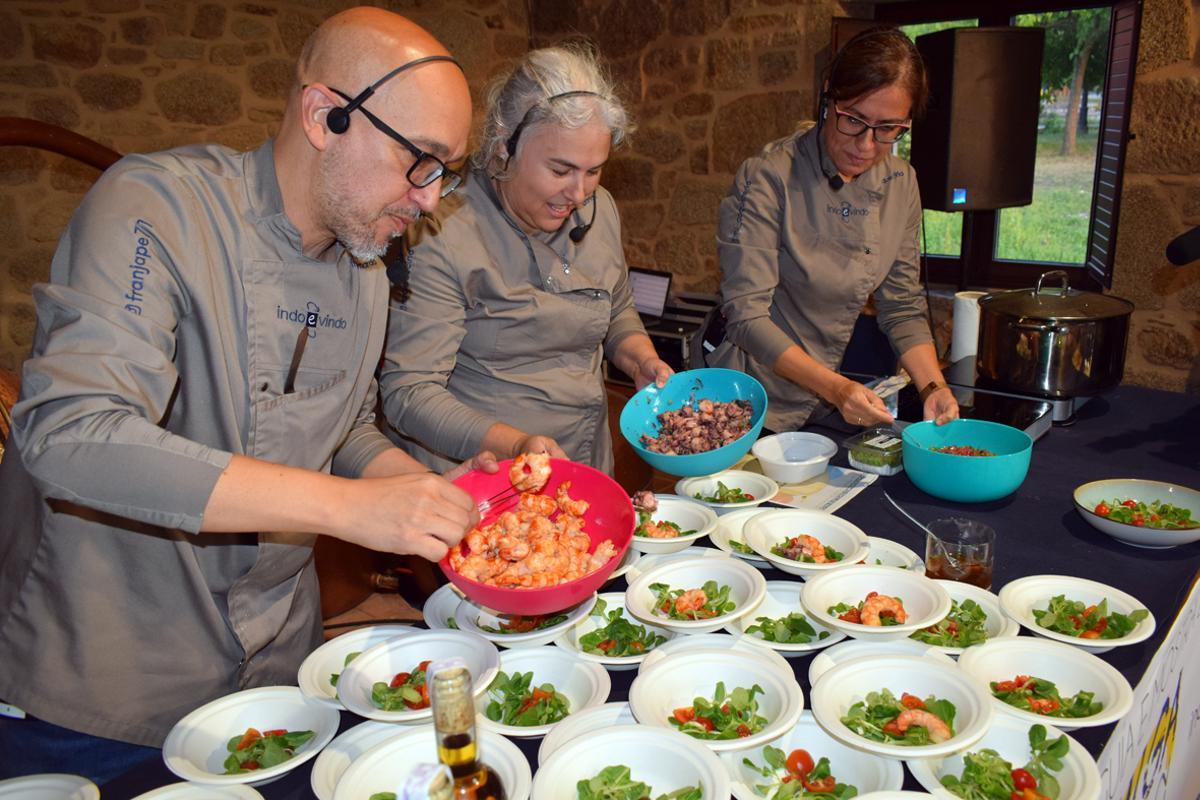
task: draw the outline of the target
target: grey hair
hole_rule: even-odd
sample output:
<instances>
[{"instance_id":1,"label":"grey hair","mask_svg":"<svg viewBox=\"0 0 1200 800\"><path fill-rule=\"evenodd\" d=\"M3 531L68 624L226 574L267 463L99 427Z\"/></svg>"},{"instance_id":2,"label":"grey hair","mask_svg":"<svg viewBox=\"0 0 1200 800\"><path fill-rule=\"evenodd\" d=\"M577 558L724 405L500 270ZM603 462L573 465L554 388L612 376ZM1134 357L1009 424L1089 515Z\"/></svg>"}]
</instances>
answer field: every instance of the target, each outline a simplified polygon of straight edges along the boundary
<instances>
[{"instance_id":1,"label":"grey hair","mask_svg":"<svg viewBox=\"0 0 1200 800\"><path fill-rule=\"evenodd\" d=\"M481 143L472 160L476 167L487 170L495 177L504 178L508 160L508 141L524 120L517 143L518 154L531 130L549 122L571 129L577 129L598 118L609 128L615 150L633 130L634 125L623 103L614 94L613 83L601 65L597 54L590 48L578 45L560 45L529 51L509 74L502 75L489 86L486 97L486 112ZM582 95L546 102L548 98L568 92L590 92L597 96Z\"/></svg>"}]
</instances>

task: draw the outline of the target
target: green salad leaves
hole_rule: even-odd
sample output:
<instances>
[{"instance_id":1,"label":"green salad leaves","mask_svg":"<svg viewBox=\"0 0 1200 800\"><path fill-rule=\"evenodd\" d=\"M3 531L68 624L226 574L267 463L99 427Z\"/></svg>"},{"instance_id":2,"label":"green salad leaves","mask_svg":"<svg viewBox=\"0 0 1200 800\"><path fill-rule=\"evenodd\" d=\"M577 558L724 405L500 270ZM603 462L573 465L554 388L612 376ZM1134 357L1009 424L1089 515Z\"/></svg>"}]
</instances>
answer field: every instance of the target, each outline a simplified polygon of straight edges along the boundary
<instances>
[{"instance_id":1,"label":"green salad leaves","mask_svg":"<svg viewBox=\"0 0 1200 800\"><path fill-rule=\"evenodd\" d=\"M946 775L941 778L942 785L953 794L966 800L1009 800L1014 794L1029 789L1054 800L1060 795L1059 781L1050 773L1060 771L1069 747L1068 738L1064 735L1052 741L1048 741L1046 727L1034 724L1028 734L1032 759L1022 768L1016 768L991 748L968 753L964 757L964 767L961 776Z\"/></svg>"},{"instance_id":2,"label":"green salad leaves","mask_svg":"<svg viewBox=\"0 0 1200 800\"><path fill-rule=\"evenodd\" d=\"M488 719L509 726L541 726L559 721L569 714L569 700L548 683L531 688L533 672L515 672L510 676L501 670L490 685L488 690L491 700L484 711Z\"/></svg>"},{"instance_id":3,"label":"green salad leaves","mask_svg":"<svg viewBox=\"0 0 1200 800\"><path fill-rule=\"evenodd\" d=\"M1127 615L1116 612L1109 613L1106 598L1097 605L1087 605L1081 601L1067 600L1063 594L1052 597L1046 609L1033 609L1032 613L1039 626L1060 633L1086 639L1118 639L1130 634L1142 620L1150 616L1147 609L1138 609Z\"/></svg>"},{"instance_id":4,"label":"green salad leaves","mask_svg":"<svg viewBox=\"0 0 1200 800\"><path fill-rule=\"evenodd\" d=\"M653 583L648 587L655 595L653 608L655 614L676 620L692 620L707 619L731 612L736 609L736 604L729 599L730 587L718 584L711 580L704 583L700 589L672 589L669 585L662 583Z\"/></svg>"},{"instance_id":5,"label":"green salad leaves","mask_svg":"<svg viewBox=\"0 0 1200 800\"><path fill-rule=\"evenodd\" d=\"M754 696L763 693L763 689L756 684L749 689L738 687L727 694L724 682L718 682L712 700L696 696L692 706L676 708L667 721L682 732L699 739L712 740L725 740L745 737L758 732L768 723L767 719L757 714L758 703Z\"/></svg>"},{"instance_id":6,"label":"green salad leaves","mask_svg":"<svg viewBox=\"0 0 1200 800\"><path fill-rule=\"evenodd\" d=\"M622 765L614 765L602 769L594 778L577 781L577 790L578 800L649 800L653 795L653 790L643 782L633 779L629 767ZM688 786L657 796L653 800L701 800L703 793L700 786Z\"/></svg>"},{"instance_id":7,"label":"green salad leaves","mask_svg":"<svg viewBox=\"0 0 1200 800\"><path fill-rule=\"evenodd\" d=\"M666 641L667 637L657 633L650 632L645 626L633 623L624 616L623 609L619 606L607 611L607 603L602 599L598 599L591 612L591 616L609 620L606 624L578 638L579 649L590 654L609 657L624 657L642 655Z\"/></svg>"},{"instance_id":8,"label":"green salad leaves","mask_svg":"<svg viewBox=\"0 0 1200 800\"><path fill-rule=\"evenodd\" d=\"M953 725L957 709L951 702L930 696L923 700L905 692L899 700L885 687L881 691L868 693L866 700L854 703L840 721L854 732L872 741L905 746L920 746L947 740L954 735Z\"/></svg>"},{"instance_id":9,"label":"green salad leaves","mask_svg":"<svg viewBox=\"0 0 1200 800\"><path fill-rule=\"evenodd\" d=\"M710 503L737 503L753 501L755 498L751 495L744 492L739 487L728 487L722 481L718 480L716 492L711 495L706 496L699 492L694 493L695 499Z\"/></svg>"},{"instance_id":10,"label":"green salad leaves","mask_svg":"<svg viewBox=\"0 0 1200 800\"><path fill-rule=\"evenodd\" d=\"M227 744L227 750L230 754L223 763L226 775L242 774L272 767L291 759L297 749L316 735L310 730L289 732L285 730L269 730L262 733L253 728L248 728L244 734L232 737Z\"/></svg>"},{"instance_id":11,"label":"green salad leaves","mask_svg":"<svg viewBox=\"0 0 1200 800\"><path fill-rule=\"evenodd\" d=\"M952 601L950 612L946 617L936 624L912 634L910 638L932 645L963 648L986 641L987 637L986 626L987 614L974 600L968 599L960 603L956 600Z\"/></svg>"},{"instance_id":12,"label":"green salad leaves","mask_svg":"<svg viewBox=\"0 0 1200 800\"><path fill-rule=\"evenodd\" d=\"M803 644L829 637L829 631L817 632L803 613L791 612L785 616L773 619L765 616L756 617L755 624L746 627L746 633L756 635L766 641L780 643Z\"/></svg>"}]
</instances>

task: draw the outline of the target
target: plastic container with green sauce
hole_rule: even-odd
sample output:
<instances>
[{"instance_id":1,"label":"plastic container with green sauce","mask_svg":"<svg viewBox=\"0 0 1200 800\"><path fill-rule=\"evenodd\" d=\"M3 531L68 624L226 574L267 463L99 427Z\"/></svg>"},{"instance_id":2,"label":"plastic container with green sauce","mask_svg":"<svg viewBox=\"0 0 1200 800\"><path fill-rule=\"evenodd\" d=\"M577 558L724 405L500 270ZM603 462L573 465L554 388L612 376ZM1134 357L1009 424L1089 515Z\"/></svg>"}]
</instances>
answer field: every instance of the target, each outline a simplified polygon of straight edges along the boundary
<instances>
[{"instance_id":1,"label":"plastic container with green sauce","mask_svg":"<svg viewBox=\"0 0 1200 800\"><path fill-rule=\"evenodd\" d=\"M854 468L881 475L893 475L903 471L902 444L900 434L891 428L875 427L861 432L847 439L843 443L848 449L848 461Z\"/></svg>"}]
</instances>

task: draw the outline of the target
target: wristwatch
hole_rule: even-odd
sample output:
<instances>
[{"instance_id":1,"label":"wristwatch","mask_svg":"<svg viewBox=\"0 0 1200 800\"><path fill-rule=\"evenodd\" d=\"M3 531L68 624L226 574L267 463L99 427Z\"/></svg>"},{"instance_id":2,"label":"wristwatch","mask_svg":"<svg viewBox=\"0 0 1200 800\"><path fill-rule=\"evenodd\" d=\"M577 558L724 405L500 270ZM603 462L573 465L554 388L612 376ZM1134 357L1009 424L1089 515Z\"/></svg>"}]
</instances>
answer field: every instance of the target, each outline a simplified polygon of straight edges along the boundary
<instances>
[{"instance_id":1,"label":"wristwatch","mask_svg":"<svg viewBox=\"0 0 1200 800\"><path fill-rule=\"evenodd\" d=\"M945 382L935 380L930 382L919 391L919 397L922 403L934 392L944 388L949 388Z\"/></svg>"}]
</instances>

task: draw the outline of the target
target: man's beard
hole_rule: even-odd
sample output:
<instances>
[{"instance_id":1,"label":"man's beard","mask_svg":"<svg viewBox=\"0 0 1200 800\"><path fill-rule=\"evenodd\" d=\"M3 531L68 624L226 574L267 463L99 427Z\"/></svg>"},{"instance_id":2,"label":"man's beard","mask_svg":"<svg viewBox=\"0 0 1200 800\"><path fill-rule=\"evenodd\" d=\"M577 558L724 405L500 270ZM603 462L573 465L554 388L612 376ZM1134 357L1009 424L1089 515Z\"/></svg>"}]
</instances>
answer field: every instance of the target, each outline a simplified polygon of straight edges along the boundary
<instances>
[{"instance_id":1,"label":"man's beard","mask_svg":"<svg viewBox=\"0 0 1200 800\"><path fill-rule=\"evenodd\" d=\"M410 224L420 217L420 208L389 207L373 215L362 207L352 185L341 183L341 178L352 173L341 168L340 157L334 156L323 165L320 193L318 199L321 223L346 249L353 261L360 266L370 265L387 252L391 241L403 236L403 231L392 232L382 244L377 241L375 231L377 222L390 215L406 218Z\"/></svg>"}]
</instances>

